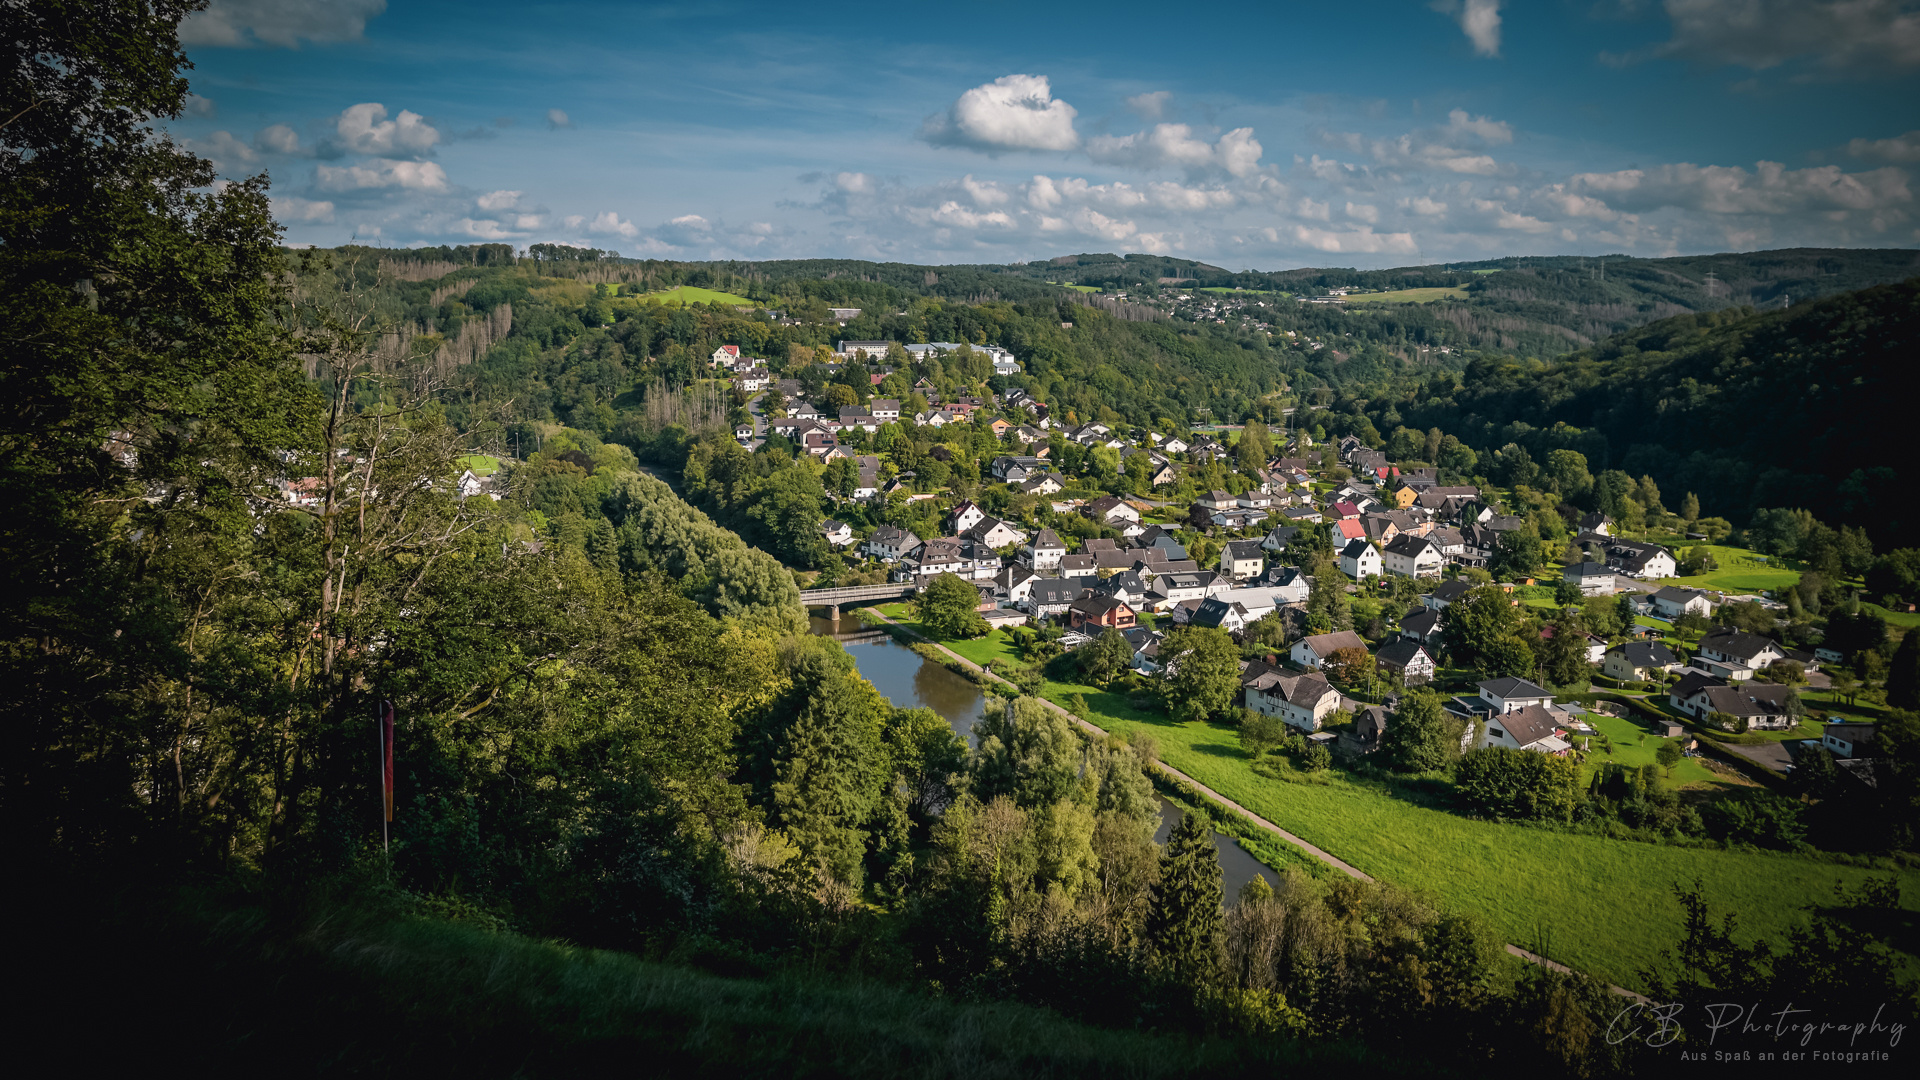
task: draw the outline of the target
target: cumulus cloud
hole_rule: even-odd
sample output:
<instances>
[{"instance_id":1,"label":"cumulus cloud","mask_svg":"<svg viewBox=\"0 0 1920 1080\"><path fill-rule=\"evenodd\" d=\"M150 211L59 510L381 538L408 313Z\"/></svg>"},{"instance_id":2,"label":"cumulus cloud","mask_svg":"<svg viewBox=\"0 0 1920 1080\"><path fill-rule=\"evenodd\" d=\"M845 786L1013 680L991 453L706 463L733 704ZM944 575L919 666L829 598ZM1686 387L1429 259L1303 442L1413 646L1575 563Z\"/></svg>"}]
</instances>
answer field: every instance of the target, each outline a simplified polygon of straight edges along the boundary
<instances>
[{"instance_id":1,"label":"cumulus cloud","mask_svg":"<svg viewBox=\"0 0 1920 1080\"><path fill-rule=\"evenodd\" d=\"M1405 207L1413 213L1422 216L1437 216L1445 214L1449 208L1447 203L1434 200L1424 196L1417 196L1406 201Z\"/></svg>"},{"instance_id":2,"label":"cumulus cloud","mask_svg":"<svg viewBox=\"0 0 1920 1080\"><path fill-rule=\"evenodd\" d=\"M215 102L211 99L195 94L189 93L185 101L184 111L187 115L208 118L215 116L218 110Z\"/></svg>"},{"instance_id":3,"label":"cumulus cloud","mask_svg":"<svg viewBox=\"0 0 1920 1080\"><path fill-rule=\"evenodd\" d=\"M394 188L430 192L444 191L448 188L446 173L438 163L373 159L361 165L340 167L321 165L316 170L316 186L325 191L341 192Z\"/></svg>"},{"instance_id":4,"label":"cumulus cloud","mask_svg":"<svg viewBox=\"0 0 1920 1080\"><path fill-rule=\"evenodd\" d=\"M302 148L298 135L292 127L284 124L275 124L256 132L254 139L255 146L263 150L281 154L294 155L302 153Z\"/></svg>"},{"instance_id":5,"label":"cumulus cloud","mask_svg":"<svg viewBox=\"0 0 1920 1080\"><path fill-rule=\"evenodd\" d=\"M961 186L978 206L984 207L1002 205L1010 199L1010 195L993 181L976 181L972 174L967 174L960 182Z\"/></svg>"},{"instance_id":6,"label":"cumulus cloud","mask_svg":"<svg viewBox=\"0 0 1920 1080\"><path fill-rule=\"evenodd\" d=\"M1129 109L1145 119L1159 119L1165 115L1167 105L1172 92L1163 90L1144 93L1126 98L1125 103Z\"/></svg>"},{"instance_id":7,"label":"cumulus cloud","mask_svg":"<svg viewBox=\"0 0 1920 1080\"><path fill-rule=\"evenodd\" d=\"M1855 138L1848 143L1848 152L1854 157L1892 162L1920 162L1920 129L1893 138L1874 140Z\"/></svg>"},{"instance_id":8,"label":"cumulus cloud","mask_svg":"<svg viewBox=\"0 0 1920 1080\"><path fill-rule=\"evenodd\" d=\"M189 16L179 25L180 42L187 45L241 48L268 46L298 48L302 41L318 43L363 40L366 23L386 10L386 0L213 0L205 10Z\"/></svg>"},{"instance_id":9,"label":"cumulus cloud","mask_svg":"<svg viewBox=\"0 0 1920 1080\"><path fill-rule=\"evenodd\" d=\"M516 190L497 190L480 196L476 200L476 204L479 209L490 212L510 209L516 206L524 192Z\"/></svg>"},{"instance_id":10,"label":"cumulus cloud","mask_svg":"<svg viewBox=\"0 0 1920 1080\"><path fill-rule=\"evenodd\" d=\"M1144 168L1174 167L1197 173L1212 170L1221 170L1239 178L1257 172L1263 150L1249 127L1228 131L1214 144L1194 136L1192 128L1185 124L1160 124L1147 131L1125 136L1095 136L1086 146L1089 157L1096 162Z\"/></svg>"},{"instance_id":11,"label":"cumulus cloud","mask_svg":"<svg viewBox=\"0 0 1920 1080\"><path fill-rule=\"evenodd\" d=\"M1501 0L1438 0L1431 6L1435 10L1451 16L1471 43L1475 54L1484 57L1495 57L1500 55L1502 20L1500 12Z\"/></svg>"},{"instance_id":12,"label":"cumulus cloud","mask_svg":"<svg viewBox=\"0 0 1920 1080\"><path fill-rule=\"evenodd\" d=\"M964 92L947 111L928 118L920 128L920 137L931 144L968 147L993 153L1016 150L1071 150L1080 144L1073 124L1078 112L1067 102L1053 98L1048 77L1014 73Z\"/></svg>"},{"instance_id":13,"label":"cumulus cloud","mask_svg":"<svg viewBox=\"0 0 1920 1080\"><path fill-rule=\"evenodd\" d=\"M229 169L256 161L257 156L253 149L227 131L221 130L212 133L204 138L184 140L184 144L189 150L214 162L217 168Z\"/></svg>"},{"instance_id":14,"label":"cumulus cloud","mask_svg":"<svg viewBox=\"0 0 1920 1080\"><path fill-rule=\"evenodd\" d=\"M1387 234L1375 233L1369 226L1347 231L1313 228L1297 225L1287 229L1267 229L1266 234L1270 241L1279 242L1288 239L1302 246L1326 253L1400 254L1413 252L1417 250L1412 234L1404 232Z\"/></svg>"},{"instance_id":15,"label":"cumulus cloud","mask_svg":"<svg viewBox=\"0 0 1920 1080\"><path fill-rule=\"evenodd\" d=\"M546 119L550 128L555 130L573 127L573 123L566 111L556 108L550 108L546 114Z\"/></svg>"},{"instance_id":16,"label":"cumulus cloud","mask_svg":"<svg viewBox=\"0 0 1920 1080\"><path fill-rule=\"evenodd\" d=\"M1378 224L1380 215L1377 207L1369 204L1358 204L1350 201L1345 204L1345 212L1348 217L1365 222L1370 225Z\"/></svg>"},{"instance_id":17,"label":"cumulus cloud","mask_svg":"<svg viewBox=\"0 0 1920 1080\"><path fill-rule=\"evenodd\" d=\"M395 119L388 120L386 107L379 103L360 103L345 109L334 122L341 148L348 152L381 156L428 153L440 138L439 132L420 115L403 109Z\"/></svg>"},{"instance_id":18,"label":"cumulus cloud","mask_svg":"<svg viewBox=\"0 0 1920 1080\"><path fill-rule=\"evenodd\" d=\"M1457 109L1450 111L1447 126L1418 130L1392 138L1378 139L1352 132L1322 132L1322 140L1342 149L1372 158L1378 164L1405 169L1431 168L1464 175L1491 176L1502 172L1501 163L1484 149L1488 146L1509 144L1513 141L1512 125ZM1316 174L1331 180L1335 170L1316 156L1314 160Z\"/></svg>"},{"instance_id":19,"label":"cumulus cloud","mask_svg":"<svg viewBox=\"0 0 1920 1080\"><path fill-rule=\"evenodd\" d=\"M270 199L270 209L275 218L284 224L298 223L303 224L330 223L334 220L335 204L330 201L319 201L291 196L277 196Z\"/></svg>"},{"instance_id":20,"label":"cumulus cloud","mask_svg":"<svg viewBox=\"0 0 1920 1080\"><path fill-rule=\"evenodd\" d=\"M1805 56L1836 72L1920 67L1920 7L1911 0L1666 0L1664 7L1674 27L1672 39L1646 52L1624 57L1608 57L1616 62L1630 62L1655 56L1677 56L1710 64L1727 64L1762 71Z\"/></svg>"},{"instance_id":21,"label":"cumulus cloud","mask_svg":"<svg viewBox=\"0 0 1920 1080\"><path fill-rule=\"evenodd\" d=\"M587 230L591 233L599 235L617 235L627 239L632 239L639 236L641 230L630 221L621 219L615 212L608 210L596 215L587 225ZM685 218L674 221L678 224L686 220ZM703 226L705 220L696 218Z\"/></svg>"}]
</instances>

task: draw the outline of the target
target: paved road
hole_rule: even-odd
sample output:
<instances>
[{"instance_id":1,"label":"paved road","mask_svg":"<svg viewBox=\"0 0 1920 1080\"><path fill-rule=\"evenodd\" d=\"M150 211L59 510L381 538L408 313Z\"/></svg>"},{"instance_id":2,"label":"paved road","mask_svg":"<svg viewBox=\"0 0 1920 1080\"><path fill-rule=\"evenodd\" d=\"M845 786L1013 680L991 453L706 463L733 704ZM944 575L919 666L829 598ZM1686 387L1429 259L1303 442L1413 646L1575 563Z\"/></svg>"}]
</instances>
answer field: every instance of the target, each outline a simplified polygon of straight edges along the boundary
<instances>
[{"instance_id":1,"label":"paved road","mask_svg":"<svg viewBox=\"0 0 1920 1080\"><path fill-rule=\"evenodd\" d=\"M767 424L760 408L761 403L766 395L764 391L750 398L747 404L747 408L754 426L754 437L747 445L750 450L757 449L764 444L768 430Z\"/></svg>"},{"instance_id":2,"label":"paved road","mask_svg":"<svg viewBox=\"0 0 1920 1080\"><path fill-rule=\"evenodd\" d=\"M1203 796L1229 809L1260 828L1299 848L1314 858L1358 880L1373 881L1371 876L1259 815L1163 762L1154 762L1153 766L1168 776L1188 786ZM1010 682L954 652L942 644L914 635L964 666L1011 687ZM1089 733L1103 739L1108 736L1108 732L1050 701L1042 698L1041 703ZM1571 972L1568 967L1507 943L1504 948L1511 955L1561 973ZM1644 996L1621 987L1609 985L1609 989L1614 993L1641 1001L1647 1000ZM892 625L900 625L870 606L863 610Z\"/></svg>"}]
</instances>

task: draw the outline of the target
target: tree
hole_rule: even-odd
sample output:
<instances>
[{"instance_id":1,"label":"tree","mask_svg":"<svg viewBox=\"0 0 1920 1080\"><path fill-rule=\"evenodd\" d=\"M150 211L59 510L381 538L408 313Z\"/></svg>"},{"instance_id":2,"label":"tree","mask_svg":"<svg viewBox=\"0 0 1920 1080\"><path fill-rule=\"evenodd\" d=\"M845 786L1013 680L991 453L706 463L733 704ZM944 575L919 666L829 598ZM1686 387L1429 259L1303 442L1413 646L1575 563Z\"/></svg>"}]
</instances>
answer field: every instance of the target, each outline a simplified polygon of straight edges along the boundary
<instances>
[{"instance_id":1,"label":"tree","mask_svg":"<svg viewBox=\"0 0 1920 1080\"><path fill-rule=\"evenodd\" d=\"M1566 500L1578 502L1586 496L1593 486L1594 480L1589 470L1587 456L1576 451L1564 449L1557 449L1549 452L1544 472L1545 477L1552 483L1554 490Z\"/></svg>"},{"instance_id":2,"label":"tree","mask_svg":"<svg viewBox=\"0 0 1920 1080\"><path fill-rule=\"evenodd\" d=\"M1667 776L1671 777L1673 768L1683 759L1684 755L1679 740L1663 740L1656 752L1655 758L1657 763L1665 769Z\"/></svg>"},{"instance_id":3,"label":"tree","mask_svg":"<svg viewBox=\"0 0 1920 1080\"><path fill-rule=\"evenodd\" d=\"M1324 771L1332 765L1332 755L1327 746L1319 742L1312 742L1303 751L1300 759L1302 768L1309 772L1315 772Z\"/></svg>"},{"instance_id":4,"label":"tree","mask_svg":"<svg viewBox=\"0 0 1920 1080\"><path fill-rule=\"evenodd\" d=\"M1920 632L1910 628L1904 634L1890 661L1885 683L1888 705L1899 709L1920 709Z\"/></svg>"},{"instance_id":5,"label":"tree","mask_svg":"<svg viewBox=\"0 0 1920 1080\"><path fill-rule=\"evenodd\" d=\"M1436 692L1422 688L1403 695L1397 712L1392 714L1381 740L1381 755L1390 768L1405 772L1427 772L1442 770L1459 757L1463 726L1460 719L1447 715Z\"/></svg>"},{"instance_id":6,"label":"tree","mask_svg":"<svg viewBox=\"0 0 1920 1080\"><path fill-rule=\"evenodd\" d=\"M1163 706L1171 717L1182 722L1203 719L1217 714L1228 708L1239 685L1239 656L1230 636L1224 631L1213 628L1187 626L1174 629L1161 641L1160 654L1164 665L1158 687Z\"/></svg>"},{"instance_id":7,"label":"tree","mask_svg":"<svg viewBox=\"0 0 1920 1080\"><path fill-rule=\"evenodd\" d=\"M1580 766L1570 758L1528 750L1486 746L1464 754L1455 770L1455 785L1463 800L1479 811L1505 816L1560 820L1568 820L1579 797Z\"/></svg>"},{"instance_id":8,"label":"tree","mask_svg":"<svg viewBox=\"0 0 1920 1080\"><path fill-rule=\"evenodd\" d=\"M1536 659L1542 675L1550 684L1563 687L1575 684L1590 674L1591 669L1586 657L1587 640L1584 633L1576 626L1564 622L1551 627L1553 633L1539 642Z\"/></svg>"},{"instance_id":9,"label":"tree","mask_svg":"<svg viewBox=\"0 0 1920 1080\"><path fill-rule=\"evenodd\" d=\"M1489 562L1489 569L1497 576L1517 578L1532 576L1543 559L1541 540L1530 524L1521 528L1505 531L1500 534Z\"/></svg>"},{"instance_id":10,"label":"tree","mask_svg":"<svg viewBox=\"0 0 1920 1080\"><path fill-rule=\"evenodd\" d=\"M1446 647L1460 666L1479 667L1498 647L1498 642L1519 632L1524 626L1525 617L1503 588L1488 585L1474 588L1448 607L1446 614ZM1526 671L1531 671L1530 657Z\"/></svg>"},{"instance_id":11,"label":"tree","mask_svg":"<svg viewBox=\"0 0 1920 1080\"><path fill-rule=\"evenodd\" d=\"M1069 721L1036 698L1023 697L1003 705L990 697L985 714L974 728L978 743L971 765L973 795L986 801L1003 795L1024 809L1048 806L1068 797L1075 788L1082 761L1081 745Z\"/></svg>"},{"instance_id":12,"label":"tree","mask_svg":"<svg viewBox=\"0 0 1920 1080\"><path fill-rule=\"evenodd\" d=\"M1699 501L1696 495L1690 491L1683 498L1680 514L1682 519L1689 527L1700 518L1700 508Z\"/></svg>"},{"instance_id":13,"label":"tree","mask_svg":"<svg viewBox=\"0 0 1920 1080\"><path fill-rule=\"evenodd\" d=\"M1219 978L1222 948L1222 886L1218 852L1207 824L1196 812L1186 812L1171 832L1160 859L1160 883L1155 887L1145 932L1157 964L1176 979L1196 987L1211 985Z\"/></svg>"},{"instance_id":14,"label":"tree","mask_svg":"<svg viewBox=\"0 0 1920 1080\"><path fill-rule=\"evenodd\" d=\"M972 584L952 574L941 574L921 589L914 601L916 620L938 638L969 638L981 636L990 629L979 612L979 592Z\"/></svg>"},{"instance_id":15,"label":"tree","mask_svg":"<svg viewBox=\"0 0 1920 1080\"><path fill-rule=\"evenodd\" d=\"M1920 598L1920 548L1903 548L1890 551L1875 559L1865 575L1865 585L1869 595L1883 601L1890 599L1895 602L1912 602Z\"/></svg>"},{"instance_id":16,"label":"tree","mask_svg":"<svg viewBox=\"0 0 1920 1080\"><path fill-rule=\"evenodd\" d=\"M1348 686L1355 686L1367 681L1373 675L1373 659L1365 648L1358 646L1350 646L1336 650L1322 661L1321 668L1333 681Z\"/></svg>"},{"instance_id":17,"label":"tree","mask_svg":"<svg viewBox=\"0 0 1920 1080\"><path fill-rule=\"evenodd\" d=\"M1579 603L1583 595L1578 584L1572 580L1563 576L1554 586L1554 602L1562 607Z\"/></svg>"},{"instance_id":18,"label":"tree","mask_svg":"<svg viewBox=\"0 0 1920 1080\"><path fill-rule=\"evenodd\" d=\"M1128 668L1133 656L1133 648L1118 629L1108 628L1093 641L1077 650L1076 657L1082 674L1095 684L1104 687Z\"/></svg>"},{"instance_id":19,"label":"tree","mask_svg":"<svg viewBox=\"0 0 1920 1080\"><path fill-rule=\"evenodd\" d=\"M786 733L784 751L778 760L771 798L777 822L810 862L826 866L840 881L858 886L867 839L865 828L879 807L892 771L882 735L891 710L871 684L846 671L822 680Z\"/></svg>"},{"instance_id":20,"label":"tree","mask_svg":"<svg viewBox=\"0 0 1920 1080\"><path fill-rule=\"evenodd\" d=\"M1287 726L1280 718L1250 710L1242 710L1239 732L1239 740L1244 750L1256 761L1260 760L1270 751L1284 742L1289 734Z\"/></svg>"}]
</instances>

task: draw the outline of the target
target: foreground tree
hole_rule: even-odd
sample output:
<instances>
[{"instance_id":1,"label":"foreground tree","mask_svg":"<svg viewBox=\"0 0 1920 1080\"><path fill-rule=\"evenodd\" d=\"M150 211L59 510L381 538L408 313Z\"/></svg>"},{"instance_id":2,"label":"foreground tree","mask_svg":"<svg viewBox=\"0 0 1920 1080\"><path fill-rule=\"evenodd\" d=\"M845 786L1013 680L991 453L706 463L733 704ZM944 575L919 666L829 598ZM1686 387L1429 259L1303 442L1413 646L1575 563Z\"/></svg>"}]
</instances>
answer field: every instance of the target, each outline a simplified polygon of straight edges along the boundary
<instances>
[{"instance_id":1,"label":"foreground tree","mask_svg":"<svg viewBox=\"0 0 1920 1080\"><path fill-rule=\"evenodd\" d=\"M1218 854L1209 828L1199 815L1188 811L1173 828L1160 859L1160 873L1147 923L1147 935L1157 962L1177 978L1192 985L1207 985L1218 979L1222 955L1222 887Z\"/></svg>"},{"instance_id":2,"label":"foreground tree","mask_svg":"<svg viewBox=\"0 0 1920 1080\"><path fill-rule=\"evenodd\" d=\"M1219 629L1189 626L1174 629L1161 641L1160 654L1164 667L1158 684L1163 706L1171 717L1182 722L1202 719L1220 713L1229 706L1239 684L1239 656L1230 636Z\"/></svg>"},{"instance_id":3,"label":"foreground tree","mask_svg":"<svg viewBox=\"0 0 1920 1080\"><path fill-rule=\"evenodd\" d=\"M922 588L914 601L916 620L939 638L972 638L985 634L989 628L979 612L980 594L972 584L952 574L942 574Z\"/></svg>"}]
</instances>

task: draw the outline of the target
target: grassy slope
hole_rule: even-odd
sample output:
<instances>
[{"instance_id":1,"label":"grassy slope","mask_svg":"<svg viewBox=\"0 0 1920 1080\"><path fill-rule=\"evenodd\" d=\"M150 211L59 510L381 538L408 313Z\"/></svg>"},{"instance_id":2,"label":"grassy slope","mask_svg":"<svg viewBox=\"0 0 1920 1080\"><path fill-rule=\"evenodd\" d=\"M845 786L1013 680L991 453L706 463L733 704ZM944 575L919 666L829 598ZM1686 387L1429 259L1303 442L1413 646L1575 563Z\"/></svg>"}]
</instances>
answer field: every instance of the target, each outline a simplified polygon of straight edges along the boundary
<instances>
[{"instance_id":1,"label":"grassy slope","mask_svg":"<svg viewBox=\"0 0 1920 1080\"><path fill-rule=\"evenodd\" d=\"M15 971L40 990L19 1020L62 1055L64 1071L120 1071L166 1044L170 1067L215 1076L254 1071L284 1049L294 1074L453 1076L636 1075L763 1077L1205 1076L1306 1065L1310 1055L1289 1043L1191 1039L1093 1028L1026 1005L959 1003L841 973L725 977L681 966L356 906L272 916L241 901L90 898L57 905L57 897L39 898L46 911L34 922L64 944L17 960ZM1354 1066L1353 1052L1329 1046L1309 1052L1324 1063ZM163 990L132 970L167 971Z\"/></svg>"},{"instance_id":2,"label":"grassy slope","mask_svg":"<svg viewBox=\"0 0 1920 1080\"><path fill-rule=\"evenodd\" d=\"M458 463L464 468L469 469L479 476L488 476L497 472L501 467L500 459L484 454L469 454L459 459Z\"/></svg>"},{"instance_id":3,"label":"grassy slope","mask_svg":"<svg viewBox=\"0 0 1920 1080\"><path fill-rule=\"evenodd\" d=\"M1464 288L1450 288L1431 287L1407 289L1376 293L1352 294L1347 295L1347 304L1378 303L1424 303L1442 299L1468 299L1469 295Z\"/></svg>"},{"instance_id":4,"label":"grassy slope","mask_svg":"<svg viewBox=\"0 0 1920 1080\"><path fill-rule=\"evenodd\" d=\"M677 286L670 289L644 295L641 300L655 300L671 306L698 303L717 303L733 306L751 306L755 303L750 299L733 294L704 288L688 286Z\"/></svg>"}]
</instances>

